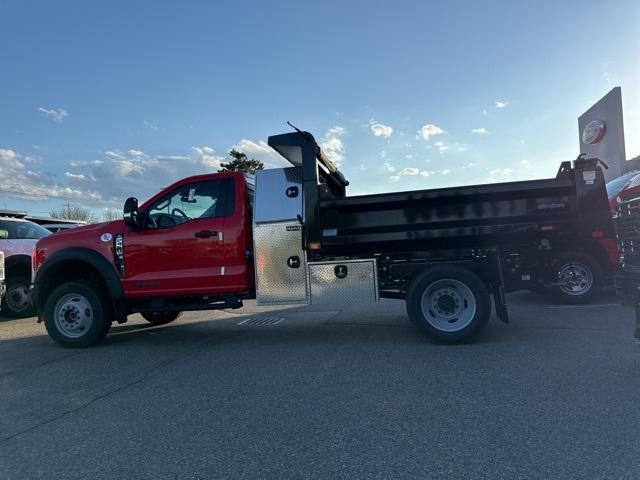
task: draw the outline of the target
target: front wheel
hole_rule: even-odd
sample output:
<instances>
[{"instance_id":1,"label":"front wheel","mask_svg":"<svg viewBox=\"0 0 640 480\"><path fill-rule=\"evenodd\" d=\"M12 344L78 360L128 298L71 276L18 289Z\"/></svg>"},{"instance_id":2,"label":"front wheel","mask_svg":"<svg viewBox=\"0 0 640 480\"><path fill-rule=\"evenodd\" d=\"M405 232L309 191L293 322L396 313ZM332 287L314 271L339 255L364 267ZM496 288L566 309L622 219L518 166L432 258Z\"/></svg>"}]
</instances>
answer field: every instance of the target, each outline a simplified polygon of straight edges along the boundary
<instances>
[{"instance_id":1,"label":"front wheel","mask_svg":"<svg viewBox=\"0 0 640 480\"><path fill-rule=\"evenodd\" d=\"M169 311L156 311L152 312L141 312L142 317L151 324L156 325L163 325L172 322L178 318L181 312Z\"/></svg>"},{"instance_id":2,"label":"front wheel","mask_svg":"<svg viewBox=\"0 0 640 480\"><path fill-rule=\"evenodd\" d=\"M409 317L414 324L431 338L438 342L447 343L467 343L484 328L489 320L491 312L491 306L489 294L484 284L475 274L464 268L453 266L437 266L428 269L412 281L407 294L406 303Z\"/></svg>"},{"instance_id":3,"label":"front wheel","mask_svg":"<svg viewBox=\"0 0 640 480\"><path fill-rule=\"evenodd\" d=\"M48 334L56 342L66 347L89 347L105 337L110 328L114 316L112 306L108 298L99 287L89 283L67 282L58 287L47 297L42 314Z\"/></svg>"},{"instance_id":4,"label":"front wheel","mask_svg":"<svg viewBox=\"0 0 640 480\"><path fill-rule=\"evenodd\" d=\"M35 313L35 309L31 303L29 291L30 281L29 277L25 275L17 275L16 277L8 277L5 296L2 300L2 309L1 313L14 318L32 317Z\"/></svg>"}]
</instances>

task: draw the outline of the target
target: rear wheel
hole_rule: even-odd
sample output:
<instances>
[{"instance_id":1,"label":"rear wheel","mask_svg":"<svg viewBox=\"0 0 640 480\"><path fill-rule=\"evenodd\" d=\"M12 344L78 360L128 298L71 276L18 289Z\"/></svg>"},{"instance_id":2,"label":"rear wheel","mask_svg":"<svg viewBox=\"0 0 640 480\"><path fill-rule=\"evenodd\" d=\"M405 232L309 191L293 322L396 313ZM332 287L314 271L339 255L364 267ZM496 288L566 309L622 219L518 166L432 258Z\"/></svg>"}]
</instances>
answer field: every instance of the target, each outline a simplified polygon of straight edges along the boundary
<instances>
[{"instance_id":1,"label":"rear wheel","mask_svg":"<svg viewBox=\"0 0 640 480\"><path fill-rule=\"evenodd\" d=\"M178 318L181 312L169 311L158 311L154 312L142 312L141 314L145 320L154 325L163 325L172 322Z\"/></svg>"},{"instance_id":2,"label":"rear wheel","mask_svg":"<svg viewBox=\"0 0 640 480\"><path fill-rule=\"evenodd\" d=\"M557 263L557 272L558 282L561 284L554 287L553 292L556 298L563 303L577 304L586 303L594 299L601 292L603 284L602 271L598 262L588 255L580 253L571 253L560 256Z\"/></svg>"},{"instance_id":3,"label":"rear wheel","mask_svg":"<svg viewBox=\"0 0 640 480\"><path fill-rule=\"evenodd\" d=\"M407 294L406 303L409 317L414 324L431 338L439 342L448 343L467 343L485 327L490 318L491 308L489 293L481 280L473 273L463 268L451 266L436 266L427 270L413 280Z\"/></svg>"},{"instance_id":4,"label":"rear wheel","mask_svg":"<svg viewBox=\"0 0 640 480\"><path fill-rule=\"evenodd\" d=\"M42 313L48 334L56 342L66 347L87 347L101 340L108 332L114 317L112 306L108 298L98 286L89 283L67 282L58 287L48 296Z\"/></svg>"},{"instance_id":5,"label":"rear wheel","mask_svg":"<svg viewBox=\"0 0 640 480\"><path fill-rule=\"evenodd\" d=\"M25 275L16 275L15 277L9 276L7 279L6 292L2 302L2 314L12 317L17 318L29 317L35 315L36 311L31 303L29 291L30 283L30 278Z\"/></svg>"}]
</instances>

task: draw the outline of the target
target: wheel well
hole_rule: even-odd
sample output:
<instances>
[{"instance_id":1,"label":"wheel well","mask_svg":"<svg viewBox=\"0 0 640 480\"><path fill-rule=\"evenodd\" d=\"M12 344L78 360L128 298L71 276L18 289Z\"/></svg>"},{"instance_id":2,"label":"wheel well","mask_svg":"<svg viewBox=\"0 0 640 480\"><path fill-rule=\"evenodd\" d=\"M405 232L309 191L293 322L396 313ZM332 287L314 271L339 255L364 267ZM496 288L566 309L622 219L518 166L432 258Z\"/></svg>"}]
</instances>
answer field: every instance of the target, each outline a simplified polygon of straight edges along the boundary
<instances>
[{"instance_id":1,"label":"wheel well","mask_svg":"<svg viewBox=\"0 0 640 480\"><path fill-rule=\"evenodd\" d=\"M22 275L31 276L31 266L29 260L18 260L9 264L7 265L5 274L7 279L16 276Z\"/></svg>"},{"instance_id":2,"label":"wheel well","mask_svg":"<svg viewBox=\"0 0 640 480\"><path fill-rule=\"evenodd\" d=\"M64 283L72 281L86 281L100 286L106 290L108 289L105 279L96 267L85 261L79 260L69 260L60 262L47 272L46 278L41 287L41 305L45 302L50 293L58 286Z\"/></svg>"},{"instance_id":3,"label":"wheel well","mask_svg":"<svg viewBox=\"0 0 640 480\"><path fill-rule=\"evenodd\" d=\"M606 275L610 274L613 268L611 262L607 253L603 246L594 242L589 242L574 250L565 250L558 256L565 255L569 255L573 253L579 253L590 256L594 260L597 262L600 267L603 274Z\"/></svg>"}]
</instances>

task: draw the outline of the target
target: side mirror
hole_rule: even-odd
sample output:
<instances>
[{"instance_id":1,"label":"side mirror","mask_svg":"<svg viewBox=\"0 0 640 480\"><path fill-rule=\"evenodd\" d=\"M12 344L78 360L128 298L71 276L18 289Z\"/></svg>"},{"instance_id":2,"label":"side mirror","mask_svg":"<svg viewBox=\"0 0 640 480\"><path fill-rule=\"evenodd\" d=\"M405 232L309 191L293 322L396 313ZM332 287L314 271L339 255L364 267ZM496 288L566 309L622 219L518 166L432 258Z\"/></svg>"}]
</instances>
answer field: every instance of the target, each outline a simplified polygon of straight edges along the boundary
<instances>
[{"instance_id":1,"label":"side mirror","mask_svg":"<svg viewBox=\"0 0 640 480\"><path fill-rule=\"evenodd\" d=\"M125 202L123 210L123 217L125 224L133 228L139 228L139 223L138 202L137 198L133 197L129 197Z\"/></svg>"}]
</instances>

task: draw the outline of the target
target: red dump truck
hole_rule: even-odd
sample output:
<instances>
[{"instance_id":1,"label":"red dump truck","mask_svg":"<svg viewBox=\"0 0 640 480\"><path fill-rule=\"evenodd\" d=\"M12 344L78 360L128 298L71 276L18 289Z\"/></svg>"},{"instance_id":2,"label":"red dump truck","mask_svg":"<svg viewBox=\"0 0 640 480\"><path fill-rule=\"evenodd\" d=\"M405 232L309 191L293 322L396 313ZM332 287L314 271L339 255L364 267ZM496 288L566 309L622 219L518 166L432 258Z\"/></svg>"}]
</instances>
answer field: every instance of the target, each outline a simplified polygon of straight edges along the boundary
<instances>
[{"instance_id":1,"label":"red dump truck","mask_svg":"<svg viewBox=\"0 0 640 480\"><path fill-rule=\"evenodd\" d=\"M340 303L375 303L381 298L405 299L410 320L436 342L468 342L485 327L492 313L492 298L497 317L509 321L502 290L540 286L563 286L569 296L594 291L601 283L602 265L608 261L607 243L614 240L603 176L594 159L563 163L554 179L347 197L348 182L308 132L298 131L269 137L268 144L291 163L291 167L258 171L255 176L235 172L210 174L186 178L171 185L139 206L135 197L126 200L123 220L79 227L39 240L33 260L32 298L51 338L64 346L89 346L105 336L114 322L126 322L128 314L139 313L152 324L170 323L183 311L242 307L243 300L256 298L258 305Z\"/></svg>"}]
</instances>

